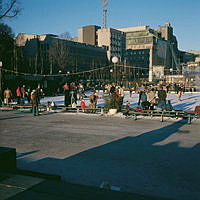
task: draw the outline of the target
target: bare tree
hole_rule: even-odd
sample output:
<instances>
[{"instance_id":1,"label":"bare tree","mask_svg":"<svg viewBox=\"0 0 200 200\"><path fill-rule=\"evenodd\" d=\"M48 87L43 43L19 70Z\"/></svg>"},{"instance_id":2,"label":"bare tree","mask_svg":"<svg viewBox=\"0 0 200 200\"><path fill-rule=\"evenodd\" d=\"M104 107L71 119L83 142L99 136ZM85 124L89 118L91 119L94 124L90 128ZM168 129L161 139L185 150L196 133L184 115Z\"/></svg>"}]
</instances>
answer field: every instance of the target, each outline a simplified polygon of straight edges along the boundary
<instances>
[{"instance_id":1,"label":"bare tree","mask_svg":"<svg viewBox=\"0 0 200 200\"><path fill-rule=\"evenodd\" d=\"M13 18L17 16L21 11L21 9L19 5L19 0L0 0L0 20L4 18Z\"/></svg>"},{"instance_id":2,"label":"bare tree","mask_svg":"<svg viewBox=\"0 0 200 200\"><path fill-rule=\"evenodd\" d=\"M65 40L61 40L57 39L58 40L53 40L50 46L49 53L50 69L50 73L54 73L52 72L55 71L55 65L57 71L61 69L64 70L70 65L71 58L70 60L70 49L67 45L67 42ZM54 65L54 70L53 68Z\"/></svg>"},{"instance_id":3,"label":"bare tree","mask_svg":"<svg viewBox=\"0 0 200 200\"><path fill-rule=\"evenodd\" d=\"M59 37L60 39L69 40L72 38L70 32L67 31L61 34L60 35Z\"/></svg>"}]
</instances>

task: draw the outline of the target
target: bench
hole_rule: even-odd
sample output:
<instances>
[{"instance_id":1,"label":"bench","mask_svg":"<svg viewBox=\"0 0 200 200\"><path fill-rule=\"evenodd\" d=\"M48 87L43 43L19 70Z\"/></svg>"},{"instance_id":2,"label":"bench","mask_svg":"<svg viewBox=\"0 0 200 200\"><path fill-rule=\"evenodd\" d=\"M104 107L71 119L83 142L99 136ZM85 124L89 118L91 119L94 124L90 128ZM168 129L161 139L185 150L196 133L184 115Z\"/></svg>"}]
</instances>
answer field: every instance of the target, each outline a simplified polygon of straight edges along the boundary
<instances>
[{"instance_id":1,"label":"bench","mask_svg":"<svg viewBox=\"0 0 200 200\"><path fill-rule=\"evenodd\" d=\"M127 110L123 113L127 116L133 116L136 121L138 115L139 116L148 116L152 118L155 116L157 117L161 117L161 120L159 121L163 122L164 121L164 117L176 118L176 119L180 118L185 119L187 119L189 124L190 124L193 118L199 119L200 118L200 114L195 112L196 111L188 111L176 110L168 111L162 110L143 110L139 111L135 109L130 109L128 112Z\"/></svg>"},{"instance_id":2,"label":"bench","mask_svg":"<svg viewBox=\"0 0 200 200\"><path fill-rule=\"evenodd\" d=\"M75 112L80 113L78 112L89 113L98 113L96 112L103 114L104 110L104 108L102 107L91 108L87 107L83 109L79 106L75 107L70 107L60 106L56 106L55 109L60 109L67 112Z\"/></svg>"},{"instance_id":3,"label":"bench","mask_svg":"<svg viewBox=\"0 0 200 200\"><path fill-rule=\"evenodd\" d=\"M10 109L17 110L21 110L19 109L27 110L25 109L30 110L32 109L32 105L25 105L27 104L23 105L16 105L18 104L12 105L13 104L9 105L4 105L0 106L5 109L4 110L8 109L9 111ZM47 110L47 106L45 105L39 105L38 107L39 111L46 111Z\"/></svg>"}]
</instances>

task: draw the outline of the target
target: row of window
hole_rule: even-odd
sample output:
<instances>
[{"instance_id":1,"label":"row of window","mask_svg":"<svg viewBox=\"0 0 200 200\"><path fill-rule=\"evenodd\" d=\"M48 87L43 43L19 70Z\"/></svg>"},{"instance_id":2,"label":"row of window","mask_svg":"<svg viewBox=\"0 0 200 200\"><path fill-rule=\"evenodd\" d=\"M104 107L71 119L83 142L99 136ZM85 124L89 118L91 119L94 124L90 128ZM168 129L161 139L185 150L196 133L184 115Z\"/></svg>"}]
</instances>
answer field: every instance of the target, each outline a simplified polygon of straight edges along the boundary
<instances>
[{"instance_id":1,"label":"row of window","mask_svg":"<svg viewBox=\"0 0 200 200\"><path fill-rule=\"evenodd\" d=\"M109 37L113 40L121 40L122 39L122 35L121 34L117 34L111 33L111 37Z\"/></svg>"},{"instance_id":2,"label":"row of window","mask_svg":"<svg viewBox=\"0 0 200 200\"><path fill-rule=\"evenodd\" d=\"M148 34L148 32L144 31L142 32L138 32L126 33L126 36L129 37L134 37L147 36Z\"/></svg>"},{"instance_id":3,"label":"row of window","mask_svg":"<svg viewBox=\"0 0 200 200\"><path fill-rule=\"evenodd\" d=\"M131 38L127 38L127 43L128 45L137 44L143 44L152 43L153 42L153 38L151 37L147 37L149 38L133 38L135 39Z\"/></svg>"}]
</instances>

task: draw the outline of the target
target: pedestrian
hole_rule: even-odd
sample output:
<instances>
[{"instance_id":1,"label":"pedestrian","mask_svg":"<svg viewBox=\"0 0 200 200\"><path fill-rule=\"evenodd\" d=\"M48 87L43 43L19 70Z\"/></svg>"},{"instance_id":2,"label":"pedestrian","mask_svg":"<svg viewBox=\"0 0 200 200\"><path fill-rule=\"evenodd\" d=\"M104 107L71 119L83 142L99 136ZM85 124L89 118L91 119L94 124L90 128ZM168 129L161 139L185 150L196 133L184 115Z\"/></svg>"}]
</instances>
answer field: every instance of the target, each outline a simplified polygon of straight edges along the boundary
<instances>
[{"instance_id":1,"label":"pedestrian","mask_svg":"<svg viewBox=\"0 0 200 200\"><path fill-rule=\"evenodd\" d=\"M116 92L116 88L114 83L113 82L110 88L110 93L111 95L115 93Z\"/></svg>"},{"instance_id":2,"label":"pedestrian","mask_svg":"<svg viewBox=\"0 0 200 200\"><path fill-rule=\"evenodd\" d=\"M90 104L89 106L91 109L95 109L97 104L98 96L95 90L92 92L94 93L89 96Z\"/></svg>"},{"instance_id":3,"label":"pedestrian","mask_svg":"<svg viewBox=\"0 0 200 200\"><path fill-rule=\"evenodd\" d=\"M145 90L141 89L143 90L140 90L139 95L138 105L141 106L142 103L147 101L147 94L146 96Z\"/></svg>"},{"instance_id":4,"label":"pedestrian","mask_svg":"<svg viewBox=\"0 0 200 200\"><path fill-rule=\"evenodd\" d=\"M86 105L83 97L82 96L80 103L81 108L84 113L85 111Z\"/></svg>"},{"instance_id":5,"label":"pedestrian","mask_svg":"<svg viewBox=\"0 0 200 200\"><path fill-rule=\"evenodd\" d=\"M179 101L183 101L181 99L183 91L182 90L181 86L179 86L178 89L178 94L177 92L178 100Z\"/></svg>"},{"instance_id":6,"label":"pedestrian","mask_svg":"<svg viewBox=\"0 0 200 200\"><path fill-rule=\"evenodd\" d=\"M123 105L124 93L124 91L122 85L118 88L119 102L119 110L121 110Z\"/></svg>"},{"instance_id":7,"label":"pedestrian","mask_svg":"<svg viewBox=\"0 0 200 200\"><path fill-rule=\"evenodd\" d=\"M157 105L159 109L164 110L165 110L166 104L167 93L166 92L163 88L164 87L160 86L158 92L158 105Z\"/></svg>"},{"instance_id":8,"label":"pedestrian","mask_svg":"<svg viewBox=\"0 0 200 200\"><path fill-rule=\"evenodd\" d=\"M72 82L70 85L70 91L71 105L74 103L74 105L77 104L77 87L75 83L76 82Z\"/></svg>"},{"instance_id":9,"label":"pedestrian","mask_svg":"<svg viewBox=\"0 0 200 200\"><path fill-rule=\"evenodd\" d=\"M64 101L65 107L68 107L69 106L71 102L70 93L70 84L68 84L67 81L63 87L64 89Z\"/></svg>"},{"instance_id":10,"label":"pedestrian","mask_svg":"<svg viewBox=\"0 0 200 200\"><path fill-rule=\"evenodd\" d=\"M156 96L155 89L153 88L151 88L150 92L148 94L148 100L150 104L150 110L153 110L154 108L155 103L156 105Z\"/></svg>"},{"instance_id":11,"label":"pedestrian","mask_svg":"<svg viewBox=\"0 0 200 200\"><path fill-rule=\"evenodd\" d=\"M38 106L39 104L39 99L38 92L35 90L33 90L31 94L32 108L32 112L34 116L38 116L39 114Z\"/></svg>"},{"instance_id":12,"label":"pedestrian","mask_svg":"<svg viewBox=\"0 0 200 200\"><path fill-rule=\"evenodd\" d=\"M11 101L12 92L11 91L8 87L4 92L4 104L9 105L9 104Z\"/></svg>"},{"instance_id":13,"label":"pedestrian","mask_svg":"<svg viewBox=\"0 0 200 200\"><path fill-rule=\"evenodd\" d=\"M83 84L80 83L78 86L79 98L79 100L83 99L81 98L84 97L84 88Z\"/></svg>"},{"instance_id":14,"label":"pedestrian","mask_svg":"<svg viewBox=\"0 0 200 200\"><path fill-rule=\"evenodd\" d=\"M21 104L21 95L22 97L21 93L21 89L18 85L18 89L17 87L16 91L17 103L18 105Z\"/></svg>"},{"instance_id":15,"label":"pedestrian","mask_svg":"<svg viewBox=\"0 0 200 200\"><path fill-rule=\"evenodd\" d=\"M42 98L43 98L45 94L44 94L43 90L40 86L39 84L36 90L38 98L38 104L40 104L41 97Z\"/></svg>"},{"instance_id":16,"label":"pedestrian","mask_svg":"<svg viewBox=\"0 0 200 200\"><path fill-rule=\"evenodd\" d=\"M25 85L24 84L21 88L21 104L25 104L25 100L27 93L25 89Z\"/></svg>"}]
</instances>

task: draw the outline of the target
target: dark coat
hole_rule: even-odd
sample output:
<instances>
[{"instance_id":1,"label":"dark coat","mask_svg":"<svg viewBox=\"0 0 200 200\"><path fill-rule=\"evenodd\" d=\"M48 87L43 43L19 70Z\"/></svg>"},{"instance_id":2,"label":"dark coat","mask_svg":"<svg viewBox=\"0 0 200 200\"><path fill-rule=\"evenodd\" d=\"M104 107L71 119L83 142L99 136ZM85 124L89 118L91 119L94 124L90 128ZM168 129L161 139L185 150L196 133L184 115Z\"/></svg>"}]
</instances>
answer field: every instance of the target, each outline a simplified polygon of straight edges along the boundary
<instances>
[{"instance_id":1,"label":"dark coat","mask_svg":"<svg viewBox=\"0 0 200 200\"><path fill-rule=\"evenodd\" d=\"M165 90L160 90L159 89L158 94L159 101L166 101L167 94Z\"/></svg>"}]
</instances>

